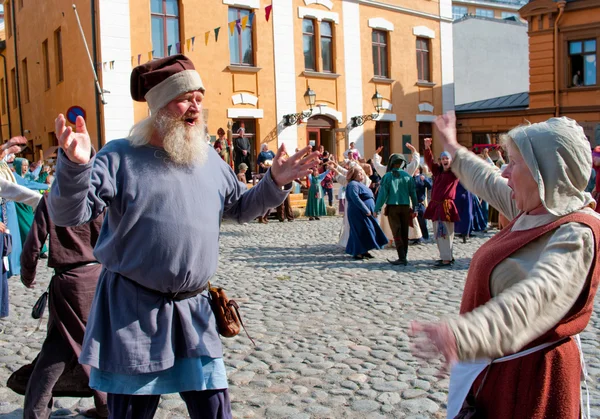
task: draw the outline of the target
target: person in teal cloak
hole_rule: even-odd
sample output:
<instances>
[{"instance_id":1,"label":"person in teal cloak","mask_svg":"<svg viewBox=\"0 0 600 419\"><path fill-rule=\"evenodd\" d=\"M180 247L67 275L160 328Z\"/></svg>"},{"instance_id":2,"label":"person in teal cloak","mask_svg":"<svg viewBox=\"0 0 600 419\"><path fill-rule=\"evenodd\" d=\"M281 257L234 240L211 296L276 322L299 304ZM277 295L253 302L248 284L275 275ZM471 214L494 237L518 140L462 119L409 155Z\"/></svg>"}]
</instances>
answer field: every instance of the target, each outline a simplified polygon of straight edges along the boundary
<instances>
[{"instance_id":1,"label":"person in teal cloak","mask_svg":"<svg viewBox=\"0 0 600 419\"><path fill-rule=\"evenodd\" d=\"M29 163L27 159L21 158L15 158L13 164L15 178L18 184L32 190L43 191L48 189L49 185L32 181L27 178L29 170ZM24 243L29 233L34 217L34 212L32 207L23 203L15 202L17 216L21 241L21 243ZM42 258L47 258L47 249L45 244L42 250Z\"/></svg>"},{"instance_id":2,"label":"person in teal cloak","mask_svg":"<svg viewBox=\"0 0 600 419\"><path fill-rule=\"evenodd\" d=\"M327 215L324 198L324 192L321 183L329 171L326 171L319 175L317 168L313 168L312 175L309 176L310 182L310 187L308 193L308 197L305 212L305 216L309 216L309 220L320 220L320 217Z\"/></svg>"}]
</instances>

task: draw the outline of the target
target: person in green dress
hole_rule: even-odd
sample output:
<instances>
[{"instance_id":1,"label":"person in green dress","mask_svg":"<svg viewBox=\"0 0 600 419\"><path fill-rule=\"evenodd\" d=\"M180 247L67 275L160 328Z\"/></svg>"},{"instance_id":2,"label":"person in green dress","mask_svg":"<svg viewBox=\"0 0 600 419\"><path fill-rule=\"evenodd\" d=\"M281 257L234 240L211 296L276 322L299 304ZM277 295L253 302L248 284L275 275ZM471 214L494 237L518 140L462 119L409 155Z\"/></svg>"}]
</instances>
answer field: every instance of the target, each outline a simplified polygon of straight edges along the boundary
<instances>
[{"instance_id":1,"label":"person in green dress","mask_svg":"<svg viewBox=\"0 0 600 419\"><path fill-rule=\"evenodd\" d=\"M321 183L329 171L326 171L319 175L317 168L313 168L312 174L309 176L310 184L305 212L305 216L309 216L309 220L320 220L320 217L327 215L324 197L324 192Z\"/></svg>"}]
</instances>

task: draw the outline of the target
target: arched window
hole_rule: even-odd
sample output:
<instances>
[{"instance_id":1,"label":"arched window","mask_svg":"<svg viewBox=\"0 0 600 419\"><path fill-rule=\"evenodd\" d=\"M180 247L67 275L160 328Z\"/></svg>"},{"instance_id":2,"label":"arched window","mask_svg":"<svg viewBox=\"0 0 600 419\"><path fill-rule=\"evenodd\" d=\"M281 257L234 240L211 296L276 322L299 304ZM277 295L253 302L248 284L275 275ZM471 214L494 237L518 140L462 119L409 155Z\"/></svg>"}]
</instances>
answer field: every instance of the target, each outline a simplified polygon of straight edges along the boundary
<instances>
[{"instance_id":1,"label":"arched window","mask_svg":"<svg viewBox=\"0 0 600 419\"><path fill-rule=\"evenodd\" d=\"M152 45L154 57L162 57L177 54L178 50L177 46L180 42L179 19L179 7L178 0L151 0Z\"/></svg>"}]
</instances>

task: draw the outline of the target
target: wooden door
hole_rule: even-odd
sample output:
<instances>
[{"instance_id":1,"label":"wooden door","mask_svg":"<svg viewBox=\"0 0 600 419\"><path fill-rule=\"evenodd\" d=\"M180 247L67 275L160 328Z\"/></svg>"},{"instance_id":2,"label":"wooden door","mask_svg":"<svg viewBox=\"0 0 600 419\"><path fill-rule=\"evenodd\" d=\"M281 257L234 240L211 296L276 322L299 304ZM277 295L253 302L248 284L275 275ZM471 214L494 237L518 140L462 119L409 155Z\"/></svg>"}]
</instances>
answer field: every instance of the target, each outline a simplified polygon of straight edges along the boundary
<instances>
[{"instance_id":1,"label":"wooden door","mask_svg":"<svg viewBox=\"0 0 600 419\"><path fill-rule=\"evenodd\" d=\"M307 145L314 141L314 145L313 150L317 150L319 147L321 143L320 134L320 128L307 128Z\"/></svg>"}]
</instances>

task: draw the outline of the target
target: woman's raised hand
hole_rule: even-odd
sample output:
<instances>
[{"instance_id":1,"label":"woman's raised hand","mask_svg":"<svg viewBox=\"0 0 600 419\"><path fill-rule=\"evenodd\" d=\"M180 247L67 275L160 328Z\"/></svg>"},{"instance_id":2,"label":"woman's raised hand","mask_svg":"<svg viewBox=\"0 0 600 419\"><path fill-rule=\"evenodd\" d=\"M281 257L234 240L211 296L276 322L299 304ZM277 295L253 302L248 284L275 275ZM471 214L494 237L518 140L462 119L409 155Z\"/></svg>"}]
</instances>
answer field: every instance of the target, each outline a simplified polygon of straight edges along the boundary
<instances>
[{"instance_id":1,"label":"woman's raised hand","mask_svg":"<svg viewBox=\"0 0 600 419\"><path fill-rule=\"evenodd\" d=\"M456 119L454 111L450 111L445 114L438 116L435 121L436 126L441 135L440 139L445 151L449 152L453 158L455 153L460 147L460 146L457 140L456 125Z\"/></svg>"}]
</instances>

